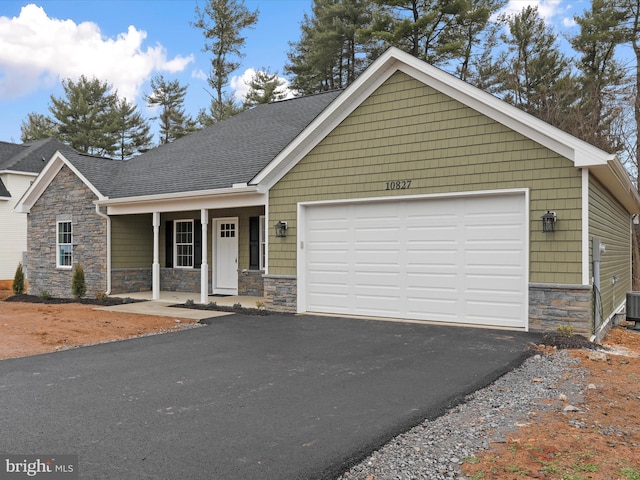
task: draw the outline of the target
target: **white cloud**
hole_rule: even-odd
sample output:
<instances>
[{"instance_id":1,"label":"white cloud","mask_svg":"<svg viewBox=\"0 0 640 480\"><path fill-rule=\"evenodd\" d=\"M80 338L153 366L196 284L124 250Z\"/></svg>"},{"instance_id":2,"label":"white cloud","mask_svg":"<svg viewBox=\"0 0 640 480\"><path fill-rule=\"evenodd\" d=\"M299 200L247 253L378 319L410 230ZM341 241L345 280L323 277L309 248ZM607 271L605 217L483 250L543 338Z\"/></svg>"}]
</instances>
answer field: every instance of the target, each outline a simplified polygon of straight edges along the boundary
<instances>
[{"instance_id":1,"label":"white cloud","mask_svg":"<svg viewBox=\"0 0 640 480\"><path fill-rule=\"evenodd\" d=\"M512 15L521 13L524 8L528 6L536 6L541 17L548 23L550 23L551 19L561 11L561 0L509 0L507 4L499 13L505 13L510 16Z\"/></svg>"},{"instance_id":2,"label":"white cloud","mask_svg":"<svg viewBox=\"0 0 640 480\"><path fill-rule=\"evenodd\" d=\"M72 21L49 18L42 7L30 4L22 8L19 17L0 17L0 98L14 98L43 87L51 87L64 78L76 79L83 74L90 78L94 76L113 85L121 96L133 101L138 94L142 85L155 71L178 72L184 70L194 59L192 55L186 57L178 56L168 60L166 49L159 44L143 49L142 45L147 33L130 25L127 32L121 33L115 38L106 38L102 36L99 26L92 22L76 23Z\"/></svg>"},{"instance_id":3,"label":"white cloud","mask_svg":"<svg viewBox=\"0 0 640 480\"><path fill-rule=\"evenodd\" d=\"M233 76L230 81L230 86L233 91L234 98L238 101L243 102L249 90L249 84L256 73L256 70L252 68L247 68L241 76ZM294 95L290 89L288 80L283 77L277 77L284 82L282 87L287 93L286 98L292 98Z\"/></svg>"},{"instance_id":4,"label":"white cloud","mask_svg":"<svg viewBox=\"0 0 640 480\"><path fill-rule=\"evenodd\" d=\"M236 100L240 101L244 101L245 97L249 90L248 84L256 73L256 70L252 68L248 68L241 76L233 76L230 81L230 86L233 91L233 95Z\"/></svg>"},{"instance_id":5,"label":"white cloud","mask_svg":"<svg viewBox=\"0 0 640 480\"><path fill-rule=\"evenodd\" d=\"M191 76L191 77L199 80L206 81L208 78L207 74L201 69L196 69L192 71Z\"/></svg>"}]
</instances>

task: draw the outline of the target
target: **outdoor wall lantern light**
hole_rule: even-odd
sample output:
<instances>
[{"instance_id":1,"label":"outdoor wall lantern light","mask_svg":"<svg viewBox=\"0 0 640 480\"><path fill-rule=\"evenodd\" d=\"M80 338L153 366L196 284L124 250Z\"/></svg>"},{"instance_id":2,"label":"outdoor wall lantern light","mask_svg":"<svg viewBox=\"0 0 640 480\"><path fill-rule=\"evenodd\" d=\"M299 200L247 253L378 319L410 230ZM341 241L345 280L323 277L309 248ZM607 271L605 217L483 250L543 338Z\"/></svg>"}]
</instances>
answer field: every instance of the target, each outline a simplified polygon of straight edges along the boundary
<instances>
[{"instance_id":1,"label":"outdoor wall lantern light","mask_svg":"<svg viewBox=\"0 0 640 480\"><path fill-rule=\"evenodd\" d=\"M554 232L556 220L556 212L546 211L548 212L541 217L542 223L542 228L544 233Z\"/></svg>"},{"instance_id":2,"label":"outdoor wall lantern light","mask_svg":"<svg viewBox=\"0 0 640 480\"><path fill-rule=\"evenodd\" d=\"M287 226L287 222L279 221L273 226L275 227L276 237L286 237Z\"/></svg>"}]
</instances>

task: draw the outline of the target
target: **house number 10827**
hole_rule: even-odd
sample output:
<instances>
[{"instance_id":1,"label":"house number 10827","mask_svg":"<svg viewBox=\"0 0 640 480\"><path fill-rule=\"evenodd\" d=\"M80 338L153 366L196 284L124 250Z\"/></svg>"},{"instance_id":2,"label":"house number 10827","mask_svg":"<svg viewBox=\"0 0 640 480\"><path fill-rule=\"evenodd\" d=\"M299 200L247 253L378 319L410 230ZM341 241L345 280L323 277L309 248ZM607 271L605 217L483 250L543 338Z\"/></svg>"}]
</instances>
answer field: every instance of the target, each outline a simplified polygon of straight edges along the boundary
<instances>
[{"instance_id":1,"label":"house number 10827","mask_svg":"<svg viewBox=\"0 0 640 480\"><path fill-rule=\"evenodd\" d=\"M386 182L386 189L384 190L400 190L409 189L411 185L412 180L395 180L397 181L392 181Z\"/></svg>"}]
</instances>

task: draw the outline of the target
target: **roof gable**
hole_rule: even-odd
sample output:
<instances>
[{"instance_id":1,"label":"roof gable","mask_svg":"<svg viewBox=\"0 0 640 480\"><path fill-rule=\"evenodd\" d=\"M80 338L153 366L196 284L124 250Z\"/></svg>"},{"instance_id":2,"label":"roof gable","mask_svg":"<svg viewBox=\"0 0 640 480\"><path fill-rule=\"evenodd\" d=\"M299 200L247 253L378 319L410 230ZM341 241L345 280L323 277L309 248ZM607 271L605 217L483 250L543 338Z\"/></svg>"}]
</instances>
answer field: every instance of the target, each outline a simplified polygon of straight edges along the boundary
<instances>
[{"instance_id":1,"label":"roof gable","mask_svg":"<svg viewBox=\"0 0 640 480\"><path fill-rule=\"evenodd\" d=\"M397 72L402 72L482 114L500 123L573 162L576 167L589 169L618 199L631 213L640 210L640 199L616 156L603 151L491 95L396 48L392 47L380 57L333 102L290 144L250 182L270 189L375 91Z\"/></svg>"},{"instance_id":2,"label":"roof gable","mask_svg":"<svg viewBox=\"0 0 640 480\"><path fill-rule=\"evenodd\" d=\"M115 168L114 164L119 162L113 160L80 154L74 151L69 151L64 153L57 151L52 157L36 180L32 183L18 203L15 208L17 212L28 213L33 206L49 186L63 167L66 166L94 193L100 201L106 198L98 187L106 188L106 185L110 182L108 174L111 168L111 173L115 173ZM88 179L86 173L92 174L93 182ZM102 180L103 183L95 182Z\"/></svg>"},{"instance_id":3,"label":"roof gable","mask_svg":"<svg viewBox=\"0 0 640 480\"><path fill-rule=\"evenodd\" d=\"M34 175L40 173L56 151L67 152L74 152L71 148L56 139L49 138L21 144L13 144L4 142L0 142L0 171L9 171L29 173Z\"/></svg>"}]
</instances>

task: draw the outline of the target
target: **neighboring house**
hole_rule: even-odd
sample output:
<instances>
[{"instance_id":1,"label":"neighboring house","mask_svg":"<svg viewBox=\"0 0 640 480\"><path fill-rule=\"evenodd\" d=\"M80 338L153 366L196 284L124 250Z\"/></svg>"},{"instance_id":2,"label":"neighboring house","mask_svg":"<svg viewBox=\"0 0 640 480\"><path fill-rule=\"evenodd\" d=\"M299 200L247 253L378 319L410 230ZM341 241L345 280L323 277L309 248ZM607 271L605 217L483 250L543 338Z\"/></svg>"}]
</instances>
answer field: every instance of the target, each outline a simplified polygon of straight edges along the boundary
<instances>
[{"instance_id":1,"label":"neighboring house","mask_svg":"<svg viewBox=\"0 0 640 480\"><path fill-rule=\"evenodd\" d=\"M548 330L564 323L587 335L624 308L625 294L631 287L631 218L640 211L640 200L618 159L396 49L389 49L346 90L262 105L123 163L74 154L57 153L17 207L29 216L28 272L31 292L46 290L57 296L70 296L71 267L79 261L84 266L89 292L123 293L149 289L157 299L161 290L193 292L195 299L207 304L210 294L264 296L267 307L289 311L356 315L489 326L525 330ZM544 233L542 218L555 215L554 232ZM607 245L600 262L591 249L599 242Z\"/></svg>"},{"instance_id":2,"label":"neighboring house","mask_svg":"<svg viewBox=\"0 0 640 480\"><path fill-rule=\"evenodd\" d=\"M14 207L56 151L65 152L71 150L60 142L53 139L46 139L23 144L0 142L0 229L1 235L0 246L0 289L11 289L18 264L23 261L23 255L26 251L27 243L27 216L13 211Z\"/></svg>"}]
</instances>

